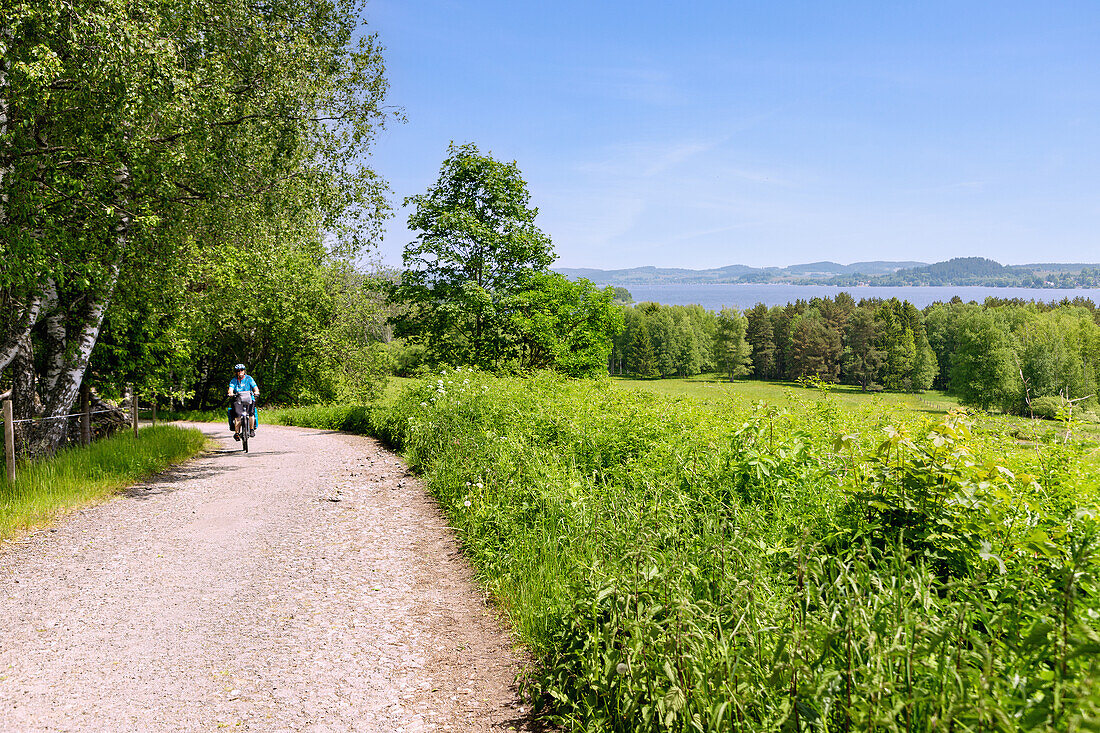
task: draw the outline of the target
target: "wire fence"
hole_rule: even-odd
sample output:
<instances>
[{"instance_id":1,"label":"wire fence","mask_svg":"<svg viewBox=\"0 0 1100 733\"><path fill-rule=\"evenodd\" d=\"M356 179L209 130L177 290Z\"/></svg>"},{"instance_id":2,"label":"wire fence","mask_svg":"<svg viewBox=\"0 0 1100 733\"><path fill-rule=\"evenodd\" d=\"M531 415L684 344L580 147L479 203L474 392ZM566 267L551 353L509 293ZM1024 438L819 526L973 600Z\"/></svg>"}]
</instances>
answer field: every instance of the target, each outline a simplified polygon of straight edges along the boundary
<instances>
[{"instance_id":1,"label":"wire fence","mask_svg":"<svg viewBox=\"0 0 1100 733\"><path fill-rule=\"evenodd\" d=\"M87 413L73 413L57 416L40 417L16 419L11 420L13 424L29 423L78 417L82 417L86 414L90 416L99 414L118 413L116 409L102 410L91 411ZM4 425L4 420L0 417L0 425Z\"/></svg>"},{"instance_id":2,"label":"wire fence","mask_svg":"<svg viewBox=\"0 0 1100 733\"><path fill-rule=\"evenodd\" d=\"M9 483L14 481L17 461L28 458L31 436L29 428L32 424L61 420L73 420L75 424L66 427L65 440L70 444L87 445L98 437L103 437L121 429L132 428L137 435L140 414L151 414L152 422L156 423L156 405L153 401L143 408L135 394L131 393L130 406L104 409L101 404L95 409L88 408L82 411L58 415L15 419L11 400L4 400L2 413L0 413L0 431L3 437L3 451L2 458ZM93 422L93 416L112 415L115 419L105 424L101 420Z\"/></svg>"}]
</instances>

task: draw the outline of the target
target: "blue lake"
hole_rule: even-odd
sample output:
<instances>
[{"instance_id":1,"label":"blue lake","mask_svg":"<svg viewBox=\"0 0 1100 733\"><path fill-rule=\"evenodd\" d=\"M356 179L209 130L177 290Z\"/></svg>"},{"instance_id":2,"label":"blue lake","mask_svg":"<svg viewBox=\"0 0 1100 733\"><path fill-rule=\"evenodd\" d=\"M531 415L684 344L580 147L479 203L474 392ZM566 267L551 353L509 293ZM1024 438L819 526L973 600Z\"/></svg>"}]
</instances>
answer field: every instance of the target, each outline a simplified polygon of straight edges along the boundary
<instances>
[{"instance_id":1,"label":"blue lake","mask_svg":"<svg viewBox=\"0 0 1100 733\"><path fill-rule=\"evenodd\" d=\"M1100 289L1039 289L1012 287L958 286L896 287L874 286L851 287L773 284L670 284L666 285L625 285L636 302L652 301L668 305L682 305L699 304L710 310L717 310L725 306L743 309L762 303L768 306L783 305L799 299L808 300L814 297L831 297L840 292L848 292L858 301L864 298L874 298L907 300L920 309L936 301L948 301L957 295L963 300L982 302L986 297L1015 298L1048 302L1081 296L1100 304Z\"/></svg>"}]
</instances>

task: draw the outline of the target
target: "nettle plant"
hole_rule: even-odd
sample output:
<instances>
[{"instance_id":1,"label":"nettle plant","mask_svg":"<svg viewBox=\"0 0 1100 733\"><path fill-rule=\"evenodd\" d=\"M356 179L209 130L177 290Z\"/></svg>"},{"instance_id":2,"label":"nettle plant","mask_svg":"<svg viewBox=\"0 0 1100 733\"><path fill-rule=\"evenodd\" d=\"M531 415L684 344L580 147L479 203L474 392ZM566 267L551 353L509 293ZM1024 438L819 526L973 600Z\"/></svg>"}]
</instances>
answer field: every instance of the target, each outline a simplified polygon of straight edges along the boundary
<instances>
[{"instance_id":1,"label":"nettle plant","mask_svg":"<svg viewBox=\"0 0 1100 733\"><path fill-rule=\"evenodd\" d=\"M1037 486L1030 475L1016 475L1006 467L993 462L978 462L971 444L973 420L965 411L955 410L917 439L907 429L889 426L884 429L886 436L868 459L859 458L855 435L840 436L834 447L850 456L850 465L863 464L852 472L854 487L844 511L846 543L857 537L869 540L872 546L881 550L899 543L927 561L943 581L971 574L982 562L991 562L1005 570L999 554L1011 544L1013 531L1029 521L1029 508L1025 497Z\"/></svg>"}]
</instances>

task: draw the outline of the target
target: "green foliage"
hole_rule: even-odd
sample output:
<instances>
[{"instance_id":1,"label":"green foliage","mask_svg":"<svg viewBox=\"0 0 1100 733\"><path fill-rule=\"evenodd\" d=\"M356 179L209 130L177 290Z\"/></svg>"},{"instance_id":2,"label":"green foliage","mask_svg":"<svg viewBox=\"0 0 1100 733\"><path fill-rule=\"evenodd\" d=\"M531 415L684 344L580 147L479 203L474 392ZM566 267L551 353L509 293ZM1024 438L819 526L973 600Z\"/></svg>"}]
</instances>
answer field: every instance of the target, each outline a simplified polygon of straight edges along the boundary
<instances>
[{"instance_id":1,"label":"green foliage","mask_svg":"<svg viewBox=\"0 0 1100 733\"><path fill-rule=\"evenodd\" d=\"M984 421L978 428L961 412L930 423L914 413L889 412L874 400L842 411L830 394L783 409L732 399L677 399L544 375L519 381L457 369L416 383L392 404L374 409L325 408L287 417L322 427L361 427L399 446L445 508L477 570L539 662L526 681L544 710L567 730L1046 730L1088 730L1100 723L1100 610L1096 582L1100 548L1095 512L1100 494L1089 461L1097 446L1056 430L1029 437L1034 446L1019 452L1004 422Z\"/></svg>"},{"instance_id":2,"label":"green foliage","mask_svg":"<svg viewBox=\"0 0 1100 733\"><path fill-rule=\"evenodd\" d=\"M505 300L517 293L534 273L545 271L554 258L550 241L534 224L538 210L529 206L529 193L516 163L502 163L482 153L472 144L457 146L452 142L436 183L424 194L407 198L404 205L414 207L407 226L419 235L406 246L403 257L404 268L397 298L410 309L400 322L403 334L422 338L437 361L494 367L509 358L510 322Z\"/></svg>"},{"instance_id":3,"label":"green foliage","mask_svg":"<svg viewBox=\"0 0 1100 733\"><path fill-rule=\"evenodd\" d=\"M518 343L518 364L523 369L553 369L572 377L594 377L606 374L612 346L612 340L623 328L622 310L613 306L614 290L610 288L598 289L587 280L571 281L556 273L545 272L531 275L520 290L511 295L506 306L511 315L511 332Z\"/></svg>"},{"instance_id":4,"label":"green foliage","mask_svg":"<svg viewBox=\"0 0 1100 733\"><path fill-rule=\"evenodd\" d=\"M1022 387L1014 362L1014 354L1008 327L996 313L987 310L968 313L961 317L956 338L956 347L951 357L951 390L964 402L984 409L997 408L1011 411L1020 398Z\"/></svg>"},{"instance_id":5,"label":"green foliage","mask_svg":"<svg viewBox=\"0 0 1100 733\"><path fill-rule=\"evenodd\" d=\"M613 341L611 372L650 376L691 376L716 369L718 352L718 315L697 306L667 306L654 303L642 303L624 310L624 328L620 336ZM645 330L646 340L639 335L639 330Z\"/></svg>"},{"instance_id":6,"label":"green foliage","mask_svg":"<svg viewBox=\"0 0 1100 733\"><path fill-rule=\"evenodd\" d=\"M877 345L880 341L878 322L869 309L857 309L852 315L848 323L842 358L842 373L847 380L860 386L865 391L881 381L886 354Z\"/></svg>"},{"instance_id":7,"label":"green foliage","mask_svg":"<svg viewBox=\"0 0 1100 733\"><path fill-rule=\"evenodd\" d=\"M1068 422L1072 420L1079 420L1089 422L1097 422L1096 413L1090 410L1081 408L1079 404L1060 396L1043 396L1031 401L1029 407L1031 416L1038 418Z\"/></svg>"},{"instance_id":8,"label":"green foliage","mask_svg":"<svg viewBox=\"0 0 1100 733\"><path fill-rule=\"evenodd\" d=\"M795 318L792 327L789 353L790 375L796 379L800 377L815 376L828 381L836 381L839 375L842 350L840 335L823 319L818 311L812 309Z\"/></svg>"},{"instance_id":9,"label":"green foliage","mask_svg":"<svg viewBox=\"0 0 1100 733\"><path fill-rule=\"evenodd\" d=\"M762 379L770 379L776 377L776 346L773 328L768 315L768 309L764 304L759 303L745 313L747 321L746 330L746 338L751 349L753 365L753 374Z\"/></svg>"},{"instance_id":10,"label":"green foliage","mask_svg":"<svg viewBox=\"0 0 1100 733\"><path fill-rule=\"evenodd\" d=\"M629 372L640 377L654 377L659 375L652 343L648 329L643 321L632 329L632 336L628 346Z\"/></svg>"},{"instance_id":11,"label":"green foliage","mask_svg":"<svg viewBox=\"0 0 1100 733\"><path fill-rule=\"evenodd\" d=\"M752 348L746 339L747 319L735 309L723 308L718 314L714 348L716 365L728 375L731 381L736 377L741 377L750 373L753 364L752 357Z\"/></svg>"}]
</instances>

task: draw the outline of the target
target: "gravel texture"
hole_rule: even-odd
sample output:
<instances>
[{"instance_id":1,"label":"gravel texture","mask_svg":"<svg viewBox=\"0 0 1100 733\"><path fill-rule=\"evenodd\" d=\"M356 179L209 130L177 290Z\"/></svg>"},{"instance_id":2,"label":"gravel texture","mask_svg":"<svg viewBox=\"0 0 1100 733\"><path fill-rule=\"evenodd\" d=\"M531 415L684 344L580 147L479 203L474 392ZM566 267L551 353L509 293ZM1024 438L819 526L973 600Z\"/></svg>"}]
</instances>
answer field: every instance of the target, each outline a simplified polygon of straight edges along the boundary
<instances>
[{"instance_id":1,"label":"gravel texture","mask_svg":"<svg viewBox=\"0 0 1100 733\"><path fill-rule=\"evenodd\" d=\"M523 660L476 588L443 514L402 462L373 439L299 428L262 426L245 455L221 425L195 425L220 439L220 447L107 503L74 514L55 525L0 548L0 730L144 731L215 730L310 731L494 731L531 729L528 710L518 697L513 680Z\"/></svg>"}]
</instances>

